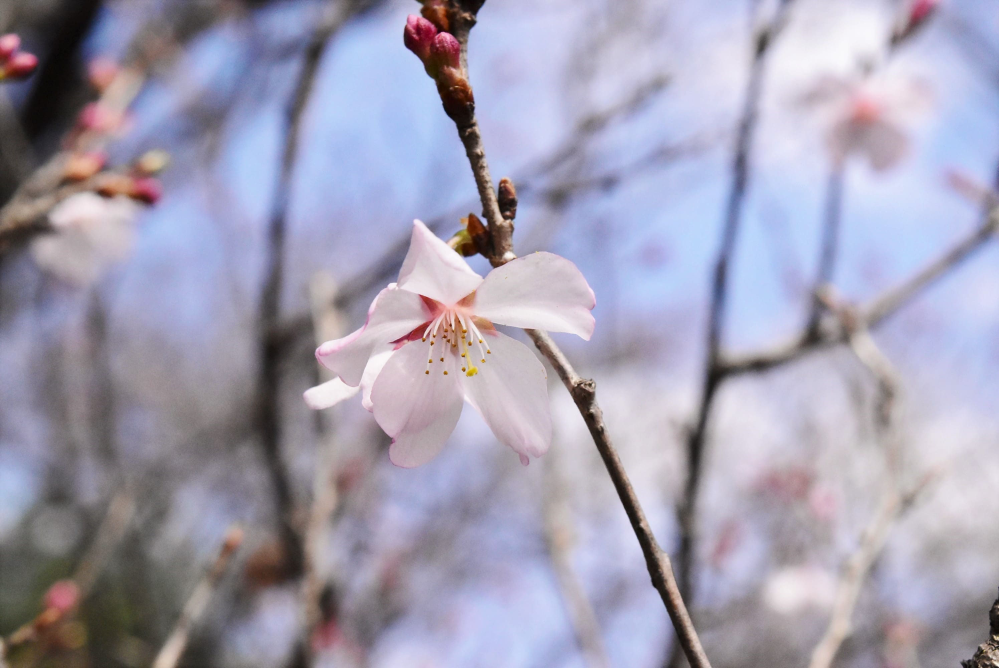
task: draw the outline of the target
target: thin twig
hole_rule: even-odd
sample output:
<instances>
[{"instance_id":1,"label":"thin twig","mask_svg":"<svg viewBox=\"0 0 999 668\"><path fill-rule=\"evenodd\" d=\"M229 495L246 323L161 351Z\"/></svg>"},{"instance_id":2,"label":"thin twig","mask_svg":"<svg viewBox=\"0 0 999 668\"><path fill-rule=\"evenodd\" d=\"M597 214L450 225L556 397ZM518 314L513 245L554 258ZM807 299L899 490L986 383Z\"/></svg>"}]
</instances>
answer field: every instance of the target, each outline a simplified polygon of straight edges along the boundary
<instances>
[{"instance_id":1,"label":"thin twig","mask_svg":"<svg viewBox=\"0 0 999 668\"><path fill-rule=\"evenodd\" d=\"M610 663L602 637L599 621L572 562L571 551L574 535L571 511L565 497L565 488L554 452L547 454L545 495L543 506L545 542L563 601L575 635L588 665L592 668L610 668Z\"/></svg>"},{"instance_id":2,"label":"thin twig","mask_svg":"<svg viewBox=\"0 0 999 668\"><path fill-rule=\"evenodd\" d=\"M578 375L547 333L539 330L526 330L538 349L552 365L569 391L588 427L638 539L654 586L659 592L676 630L679 642L693 668L711 668L676 583L669 557L658 544L617 452L607 432L602 413L595 396L596 386L592 380L584 380ZM473 112L468 123L456 125L470 163L491 238L492 253L489 259L493 266L499 266L515 258L513 250L513 220L502 217L489 170L481 135ZM467 73L467 44L470 31L483 0L451 0L452 31L462 47L462 66Z\"/></svg>"},{"instance_id":3,"label":"thin twig","mask_svg":"<svg viewBox=\"0 0 999 668\"><path fill-rule=\"evenodd\" d=\"M754 36L754 49L733 156L731 184L726 207L721 243L714 264L707 334L707 356L696 418L687 438L687 473L683 494L678 507L680 543L677 555L681 590L685 599L691 600L693 595L693 573L696 548L696 525L697 505L703 473L703 463L708 424L715 396L724 378L721 368L722 337L729 290L728 273L735 249L750 176L750 162L769 53L774 42L786 23L791 0L782 0L774 19ZM675 646L666 664L675 668L680 667L681 657Z\"/></svg>"},{"instance_id":4,"label":"thin twig","mask_svg":"<svg viewBox=\"0 0 999 668\"><path fill-rule=\"evenodd\" d=\"M604 423L602 411L596 401L596 385L593 381L580 377L546 332L528 329L528 334L538 349L551 364L569 391L588 428L607 469L641 547L653 585L658 590L670 616L688 660L693 668L710 668L710 664L704 652L676 582L669 557L659 546Z\"/></svg>"},{"instance_id":5,"label":"thin twig","mask_svg":"<svg viewBox=\"0 0 999 668\"><path fill-rule=\"evenodd\" d=\"M212 567L200 580L186 603L172 631L152 664L152 668L175 668L186 650L192 629L200 622L216 589L227 571L233 556L243 541L243 531L237 527L232 527L228 531L218 555Z\"/></svg>"}]
</instances>

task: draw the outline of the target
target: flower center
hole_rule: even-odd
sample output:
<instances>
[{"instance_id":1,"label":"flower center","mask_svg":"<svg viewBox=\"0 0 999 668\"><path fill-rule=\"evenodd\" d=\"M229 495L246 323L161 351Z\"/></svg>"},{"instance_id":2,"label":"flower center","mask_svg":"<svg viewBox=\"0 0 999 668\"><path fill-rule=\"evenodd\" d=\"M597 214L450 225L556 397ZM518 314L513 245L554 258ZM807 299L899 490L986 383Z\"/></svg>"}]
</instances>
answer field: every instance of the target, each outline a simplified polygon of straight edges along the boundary
<instances>
[{"instance_id":1,"label":"flower center","mask_svg":"<svg viewBox=\"0 0 999 668\"><path fill-rule=\"evenodd\" d=\"M461 370L468 377L474 377L479 371L473 358L478 357L481 363L486 363L486 356L492 353L485 343L481 332L475 324L472 317L453 308L443 310L427 327L422 338L422 342L428 342L428 361L425 373L429 375L436 354L442 364L445 359L444 355L460 355L462 362ZM435 350L434 346L440 342L441 348ZM448 375L446 368L442 374Z\"/></svg>"}]
</instances>

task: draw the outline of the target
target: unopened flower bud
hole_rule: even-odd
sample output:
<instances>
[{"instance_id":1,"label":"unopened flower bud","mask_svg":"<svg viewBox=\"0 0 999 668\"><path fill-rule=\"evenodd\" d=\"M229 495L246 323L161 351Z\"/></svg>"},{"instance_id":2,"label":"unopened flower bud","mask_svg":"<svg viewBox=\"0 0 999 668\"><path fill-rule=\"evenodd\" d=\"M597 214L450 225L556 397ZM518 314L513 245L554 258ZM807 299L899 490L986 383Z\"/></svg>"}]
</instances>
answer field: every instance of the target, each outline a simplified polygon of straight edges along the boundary
<instances>
[{"instance_id":1,"label":"unopened flower bud","mask_svg":"<svg viewBox=\"0 0 999 668\"><path fill-rule=\"evenodd\" d=\"M51 585L44 597L44 604L46 608L58 610L62 614L66 614L75 608L79 602L80 594L78 585L72 580L60 580Z\"/></svg>"},{"instance_id":2,"label":"unopened flower bud","mask_svg":"<svg viewBox=\"0 0 999 668\"><path fill-rule=\"evenodd\" d=\"M39 62L38 58L33 54L26 52L17 52L9 58L3 69L5 78L21 79L27 77L37 69Z\"/></svg>"},{"instance_id":3,"label":"unopened flower bud","mask_svg":"<svg viewBox=\"0 0 999 668\"><path fill-rule=\"evenodd\" d=\"M230 555L236 551L242 544L245 537L245 531L238 525L230 528L225 537L221 552L226 555Z\"/></svg>"},{"instance_id":4,"label":"unopened flower bud","mask_svg":"<svg viewBox=\"0 0 999 668\"><path fill-rule=\"evenodd\" d=\"M505 220L512 220L516 218L518 200L516 190L512 181L505 177L500 180L498 188L498 202L501 214Z\"/></svg>"},{"instance_id":5,"label":"unopened flower bud","mask_svg":"<svg viewBox=\"0 0 999 668\"><path fill-rule=\"evenodd\" d=\"M136 172L144 176L150 176L155 175L161 172L169 165L170 159L170 155L167 151L160 149L153 149L143 154L137 161L135 165Z\"/></svg>"},{"instance_id":6,"label":"unopened flower bud","mask_svg":"<svg viewBox=\"0 0 999 668\"><path fill-rule=\"evenodd\" d=\"M466 229L461 229L454 234L447 242L448 246L464 257L470 257L476 255L478 251L471 237Z\"/></svg>"},{"instance_id":7,"label":"unopened flower bud","mask_svg":"<svg viewBox=\"0 0 999 668\"><path fill-rule=\"evenodd\" d=\"M6 34L0 37L0 59L6 60L13 56L19 49L22 41L18 35L12 33L10 34Z\"/></svg>"},{"instance_id":8,"label":"unopened flower bud","mask_svg":"<svg viewBox=\"0 0 999 668\"><path fill-rule=\"evenodd\" d=\"M430 55L431 45L438 31L434 24L422 17L409 14L404 32L404 43L406 47L419 57L422 62L426 63Z\"/></svg>"},{"instance_id":9,"label":"unopened flower bud","mask_svg":"<svg viewBox=\"0 0 999 668\"><path fill-rule=\"evenodd\" d=\"M96 191L101 196L111 198L122 195L131 197L135 187L135 181L132 177L121 174L108 174L101 177L99 185Z\"/></svg>"},{"instance_id":10,"label":"unopened flower bud","mask_svg":"<svg viewBox=\"0 0 999 668\"><path fill-rule=\"evenodd\" d=\"M163 193L161 183L156 178L147 178L133 179L128 195L133 199L149 205L155 205L162 197Z\"/></svg>"},{"instance_id":11,"label":"unopened flower bud","mask_svg":"<svg viewBox=\"0 0 999 668\"><path fill-rule=\"evenodd\" d=\"M67 159L64 170L64 179L71 181L82 181L91 177L103 170L107 162L107 157L106 153L99 151L94 151L85 153L77 153L73 154Z\"/></svg>"},{"instance_id":12,"label":"unopened flower bud","mask_svg":"<svg viewBox=\"0 0 999 668\"><path fill-rule=\"evenodd\" d=\"M459 69L461 48L457 39L449 33L441 32L434 37L430 46L429 58L426 62L428 72L437 79L437 73L447 68Z\"/></svg>"},{"instance_id":13,"label":"unopened flower bud","mask_svg":"<svg viewBox=\"0 0 999 668\"><path fill-rule=\"evenodd\" d=\"M124 125L125 117L123 113L109 109L106 105L96 101L85 106L81 111L77 120L79 130L103 133L110 133L118 130Z\"/></svg>"}]
</instances>

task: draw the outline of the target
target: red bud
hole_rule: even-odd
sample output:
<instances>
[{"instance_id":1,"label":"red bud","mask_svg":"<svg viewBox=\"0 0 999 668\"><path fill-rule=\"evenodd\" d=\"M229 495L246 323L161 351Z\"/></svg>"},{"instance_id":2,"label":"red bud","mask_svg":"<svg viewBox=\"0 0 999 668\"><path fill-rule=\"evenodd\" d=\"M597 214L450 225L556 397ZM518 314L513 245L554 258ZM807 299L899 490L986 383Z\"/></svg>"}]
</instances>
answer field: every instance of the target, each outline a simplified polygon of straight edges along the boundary
<instances>
[{"instance_id":1,"label":"red bud","mask_svg":"<svg viewBox=\"0 0 999 668\"><path fill-rule=\"evenodd\" d=\"M23 78L29 76L37 68L39 61L37 57L33 54L25 52L17 52L9 59L5 69L5 74L7 78Z\"/></svg>"},{"instance_id":2,"label":"red bud","mask_svg":"<svg viewBox=\"0 0 999 668\"><path fill-rule=\"evenodd\" d=\"M432 41L430 48L430 56L428 62L428 69L434 72L438 72L447 67L456 69L460 68L460 60L461 48L457 39L449 33L443 32L437 34Z\"/></svg>"},{"instance_id":3,"label":"red bud","mask_svg":"<svg viewBox=\"0 0 999 668\"><path fill-rule=\"evenodd\" d=\"M134 180L129 195L134 199L149 205L155 205L162 197L163 193L161 184L158 179L150 178L140 178Z\"/></svg>"},{"instance_id":4,"label":"red bud","mask_svg":"<svg viewBox=\"0 0 999 668\"><path fill-rule=\"evenodd\" d=\"M408 15L404 34L404 45L415 54L425 63L430 55L431 45L437 33L437 29L431 22L420 16Z\"/></svg>"},{"instance_id":5,"label":"red bud","mask_svg":"<svg viewBox=\"0 0 999 668\"><path fill-rule=\"evenodd\" d=\"M58 610L61 614L66 614L75 608L79 601L80 593L78 585L73 580L63 580L53 583L45 594L44 601L46 608Z\"/></svg>"}]
</instances>

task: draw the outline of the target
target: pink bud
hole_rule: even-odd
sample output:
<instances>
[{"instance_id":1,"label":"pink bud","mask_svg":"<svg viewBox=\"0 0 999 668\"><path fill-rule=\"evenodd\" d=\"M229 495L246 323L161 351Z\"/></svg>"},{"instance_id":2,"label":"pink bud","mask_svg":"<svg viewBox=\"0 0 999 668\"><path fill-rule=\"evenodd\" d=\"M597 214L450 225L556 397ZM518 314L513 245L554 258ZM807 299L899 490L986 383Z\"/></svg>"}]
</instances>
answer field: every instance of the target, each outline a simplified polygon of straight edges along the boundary
<instances>
[{"instance_id":1,"label":"pink bud","mask_svg":"<svg viewBox=\"0 0 999 668\"><path fill-rule=\"evenodd\" d=\"M120 71L119 65L112 59L107 57L100 57L91 61L88 65L88 78L90 83L97 91L102 92L108 88Z\"/></svg>"},{"instance_id":2,"label":"pink bud","mask_svg":"<svg viewBox=\"0 0 999 668\"><path fill-rule=\"evenodd\" d=\"M421 59L425 63L430 54L431 44L437 32L436 28L430 21L420 16L410 14L407 18L407 22L404 32L404 45Z\"/></svg>"},{"instance_id":3,"label":"pink bud","mask_svg":"<svg viewBox=\"0 0 999 668\"><path fill-rule=\"evenodd\" d=\"M23 78L29 76L37 67L39 62L36 55L25 52L17 52L9 59L5 69L5 75L9 78Z\"/></svg>"},{"instance_id":4,"label":"pink bud","mask_svg":"<svg viewBox=\"0 0 999 668\"><path fill-rule=\"evenodd\" d=\"M910 26L915 26L928 18L931 13L939 6L939 0L916 0L910 12Z\"/></svg>"},{"instance_id":5,"label":"pink bud","mask_svg":"<svg viewBox=\"0 0 999 668\"><path fill-rule=\"evenodd\" d=\"M80 593L79 588L75 582L71 580L62 580L56 582L49 588L44 597L44 604L46 608L58 610L60 613L65 614L75 608L79 601Z\"/></svg>"},{"instance_id":6,"label":"pink bud","mask_svg":"<svg viewBox=\"0 0 999 668\"><path fill-rule=\"evenodd\" d=\"M7 60L20 48L21 40L18 35L12 33L10 34L6 34L0 37L0 59Z\"/></svg>"},{"instance_id":7,"label":"pink bud","mask_svg":"<svg viewBox=\"0 0 999 668\"><path fill-rule=\"evenodd\" d=\"M140 178L134 180L129 194L134 199L149 205L155 205L162 197L163 193L162 186L159 180L154 178Z\"/></svg>"},{"instance_id":8,"label":"pink bud","mask_svg":"<svg viewBox=\"0 0 999 668\"><path fill-rule=\"evenodd\" d=\"M432 42L430 48L430 57L427 65L429 69L436 72L445 67L456 68L460 68L460 58L461 48L457 39L449 33L444 32L436 34Z\"/></svg>"}]
</instances>

